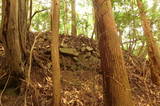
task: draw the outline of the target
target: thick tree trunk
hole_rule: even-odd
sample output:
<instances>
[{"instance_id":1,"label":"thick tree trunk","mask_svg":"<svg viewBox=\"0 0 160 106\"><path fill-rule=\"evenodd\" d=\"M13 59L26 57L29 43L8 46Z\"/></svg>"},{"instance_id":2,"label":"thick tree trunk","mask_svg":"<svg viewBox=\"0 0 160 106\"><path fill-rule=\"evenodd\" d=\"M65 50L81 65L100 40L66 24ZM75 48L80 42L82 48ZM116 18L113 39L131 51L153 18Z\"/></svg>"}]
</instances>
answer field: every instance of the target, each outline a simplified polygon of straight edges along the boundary
<instances>
[{"instance_id":1,"label":"thick tree trunk","mask_svg":"<svg viewBox=\"0 0 160 106\"><path fill-rule=\"evenodd\" d=\"M157 45L154 39L152 31L151 26L149 19L147 19L145 9L144 11L144 7L141 0L137 0L137 4L140 12L140 17L142 22L142 26L144 31L144 35L146 36L146 40L148 49L148 54L151 61L151 78L154 84L155 83L156 85L160 85L160 53Z\"/></svg>"},{"instance_id":2,"label":"thick tree trunk","mask_svg":"<svg viewBox=\"0 0 160 106\"><path fill-rule=\"evenodd\" d=\"M59 35L58 37L59 33L59 15L60 1L58 0L52 0L52 8L53 6L52 11L52 36L51 51L52 62L53 78L53 106L60 106L61 96L61 89L60 74L60 69L59 54Z\"/></svg>"},{"instance_id":3,"label":"thick tree trunk","mask_svg":"<svg viewBox=\"0 0 160 106\"><path fill-rule=\"evenodd\" d=\"M75 6L77 6L75 4L76 0L71 0L71 4L72 12L72 27L71 34L75 36L77 35L77 27L76 14L76 10Z\"/></svg>"},{"instance_id":4,"label":"thick tree trunk","mask_svg":"<svg viewBox=\"0 0 160 106\"><path fill-rule=\"evenodd\" d=\"M23 71L22 66L22 60L21 56L22 56L20 44L20 42L18 30L18 0L2 0L2 15L3 13L2 18L2 34L5 51L7 65L8 65L10 71L15 74L19 75L23 75L22 72Z\"/></svg>"},{"instance_id":5,"label":"thick tree trunk","mask_svg":"<svg viewBox=\"0 0 160 106\"><path fill-rule=\"evenodd\" d=\"M111 0L94 0L95 6L95 7L98 12L96 12L96 16L98 16L99 22L98 20L100 35L99 46L101 57L101 67L103 71L104 91L104 105L107 106L133 106L134 104L132 101L131 91L129 83L128 77L124 64L124 60L122 54L122 52L120 46L118 35L114 18L112 14Z\"/></svg>"}]
</instances>

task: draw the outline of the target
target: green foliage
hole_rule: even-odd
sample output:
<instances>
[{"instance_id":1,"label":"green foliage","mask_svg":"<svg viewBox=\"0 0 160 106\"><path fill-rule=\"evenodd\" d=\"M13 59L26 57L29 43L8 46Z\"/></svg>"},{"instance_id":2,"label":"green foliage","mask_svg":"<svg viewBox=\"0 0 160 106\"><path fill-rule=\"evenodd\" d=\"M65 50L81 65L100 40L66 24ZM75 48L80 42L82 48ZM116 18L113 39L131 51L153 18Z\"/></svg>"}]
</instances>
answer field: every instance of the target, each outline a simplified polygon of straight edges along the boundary
<instances>
[{"instance_id":1,"label":"green foliage","mask_svg":"<svg viewBox=\"0 0 160 106\"><path fill-rule=\"evenodd\" d=\"M143 36L144 34L143 32L138 10L136 0L117 0L113 0L113 8L116 22L118 30L120 34L120 36L122 36L123 49L129 50L127 49L134 49L132 50L134 54L137 54L142 45L145 43L145 37ZM142 1L144 5L144 11L148 12L147 13L147 17L151 20L152 29L155 36L154 36L159 42L160 38L158 35L160 34L159 27L160 29L160 23L159 25L160 19L160 15L159 11L160 9L160 5L155 1L157 0L153 1L142 0ZM133 42L134 41L136 42Z\"/></svg>"},{"instance_id":2,"label":"green foliage","mask_svg":"<svg viewBox=\"0 0 160 106\"><path fill-rule=\"evenodd\" d=\"M31 29L35 31L45 31L50 29L50 18L51 20L50 15L50 9L47 7L49 7L49 3L45 4L46 3L41 1L35 0L33 0L33 14L37 11L44 10L45 9L49 9L36 14L33 18L32 20L32 24Z\"/></svg>"}]
</instances>

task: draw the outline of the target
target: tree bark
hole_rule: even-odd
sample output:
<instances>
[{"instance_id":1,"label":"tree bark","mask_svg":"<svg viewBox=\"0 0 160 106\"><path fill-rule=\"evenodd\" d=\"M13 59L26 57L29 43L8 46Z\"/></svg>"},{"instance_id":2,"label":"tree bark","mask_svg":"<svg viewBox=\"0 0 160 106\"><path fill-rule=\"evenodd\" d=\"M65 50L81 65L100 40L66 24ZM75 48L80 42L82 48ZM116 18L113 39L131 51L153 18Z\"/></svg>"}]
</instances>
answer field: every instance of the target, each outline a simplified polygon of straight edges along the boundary
<instances>
[{"instance_id":1,"label":"tree bark","mask_svg":"<svg viewBox=\"0 0 160 106\"><path fill-rule=\"evenodd\" d=\"M99 24L98 20L99 20L97 16L95 15L97 14L96 3L95 4L94 0L93 1L93 6L94 20L95 20L94 24L95 34L95 40L99 40L100 38L99 39L100 34L99 31L100 33L99 28Z\"/></svg>"},{"instance_id":2,"label":"tree bark","mask_svg":"<svg viewBox=\"0 0 160 106\"><path fill-rule=\"evenodd\" d=\"M97 9L96 15L98 18L99 30L98 30L100 34L99 46L101 58L101 66L103 73L103 77L104 97L104 105L107 106L134 106L134 104L132 100L131 90L130 87L128 77L124 63L124 60L122 55L122 51L120 47L120 41L119 43L118 33L116 28L116 24L113 16L112 13L111 1L109 0L94 0L96 11Z\"/></svg>"},{"instance_id":3,"label":"tree bark","mask_svg":"<svg viewBox=\"0 0 160 106\"><path fill-rule=\"evenodd\" d=\"M155 40L154 39L151 27L150 21L151 20L147 19L146 12L145 12L143 4L141 0L137 0L137 4L140 12L139 12L141 20L144 33L144 34L146 38L147 46L148 50L148 54L151 62L151 78L153 83L157 85L160 85L160 53L157 45Z\"/></svg>"},{"instance_id":4,"label":"tree bark","mask_svg":"<svg viewBox=\"0 0 160 106\"><path fill-rule=\"evenodd\" d=\"M60 106L61 96L61 89L60 74L59 53L59 36L58 38L59 34L59 15L60 1L58 0L52 0L52 8L53 6L52 11L52 36L51 51L52 64L53 78L53 106Z\"/></svg>"},{"instance_id":5,"label":"tree bark","mask_svg":"<svg viewBox=\"0 0 160 106\"><path fill-rule=\"evenodd\" d=\"M2 0L2 31L3 42L5 50L6 60L8 66L10 71L15 74L22 77L23 73L22 64L22 54L20 44L20 39L18 31L18 0Z\"/></svg>"},{"instance_id":6,"label":"tree bark","mask_svg":"<svg viewBox=\"0 0 160 106\"><path fill-rule=\"evenodd\" d=\"M22 59L24 60L26 56L27 52L26 46L27 40L28 25L28 21L27 23L28 19L28 0L18 0L19 3L18 8L18 26L19 30L18 28L20 38L20 42L22 54Z\"/></svg>"},{"instance_id":7,"label":"tree bark","mask_svg":"<svg viewBox=\"0 0 160 106\"><path fill-rule=\"evenodd\" d=\"M71 25L72 28L71 33L73 36L77 36L77 27L76 14L76 10L75 6L77 6L75 4L76 0L71 0L71 4L72 14L72 27Z\"/></svg>"}]
</instances>

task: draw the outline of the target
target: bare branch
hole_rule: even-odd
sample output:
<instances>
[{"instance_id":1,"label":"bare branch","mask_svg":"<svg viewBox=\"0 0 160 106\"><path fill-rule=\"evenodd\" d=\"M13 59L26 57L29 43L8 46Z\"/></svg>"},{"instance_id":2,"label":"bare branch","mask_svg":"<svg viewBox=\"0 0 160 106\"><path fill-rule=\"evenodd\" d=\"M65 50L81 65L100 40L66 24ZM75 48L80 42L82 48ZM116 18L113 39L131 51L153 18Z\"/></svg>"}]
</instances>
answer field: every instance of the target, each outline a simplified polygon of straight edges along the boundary
<instances>
[{"instance_id":1,"label":"bare branch","mask_svg":"<svg viewBox=\"0 0 160 106\"><path fill-rule=\"evenodd\" d=\"M36 11L35 11L33 15L31 17L31 21L35 15L41 12L48 10L48 8L45 9Z\"/></svg>"}]
</instances>

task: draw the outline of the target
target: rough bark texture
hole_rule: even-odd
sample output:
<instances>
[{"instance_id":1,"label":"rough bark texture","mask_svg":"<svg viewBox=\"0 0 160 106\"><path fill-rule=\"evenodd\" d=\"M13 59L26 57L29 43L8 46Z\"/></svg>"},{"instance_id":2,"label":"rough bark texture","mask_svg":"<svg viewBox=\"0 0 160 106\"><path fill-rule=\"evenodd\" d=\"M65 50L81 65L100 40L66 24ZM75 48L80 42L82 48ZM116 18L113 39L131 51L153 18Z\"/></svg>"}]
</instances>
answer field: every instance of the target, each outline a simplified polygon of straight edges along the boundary
<instances>
[{"instance_id":1,"label":"rough bark texture","mask_svg":"<svg viewBox=\"0 0 160 106\"><path fill-rule=\"evenodd\" d=\"M6 60L8 66L10 71L15 74L20 75L22 75L22 70L23 72L22 65L22 60L21 56L22 56L20 45L20 42L18 30L18 0L2 0L2 31L3 42L5 50Z\"/></svg>"},{"instance_id":2,"label":"rough bark texture","mask_svg":"<svg viewBox=\"0 0 160 106\"><path fill-rule=\"evenodd\" d=\"M77 25L76 18L76 14L75 1L77 0L71 0L71 4L72 12L72 27L71 34L75 36L77 35Z\"/></svg>"},{"instance_id":3,"label":"rough bark texture","mask_svg":"<svg viewBox=\"0 0 160 106\"><path fill-rule=\"evenodd\" d=\"M18 29L20 38L20 42L22 54L23 60L25 58L25 54L27 54L26 46L26 42L28 29L27 16L28 18L28 0L18 0L19 3L18 8Z\"/></svg>"},{"instance_id":4,"label":"rough bark texture","mask_svg":"<svg viewBox=\"0 0 160 106\"><path fill-rule=\"evenodd\" d=\"M104 91L104 105L107 106L134 106L134 104L132 101L131 91L129 83L128 77L124 64L124 62L121 49L120 46L118 35L114 18L112 14L111 0L94 0L96 11L97 9L96 15L97 15L99 19L98 24L99 22L99 30L101 34L100 37L99 45L101 58L101 67L103 71Z\"/></svg>"},{"instance_id":5,"label":"rough bark texture","mask_svg":"<svg viewBox=\"0 0 160 106\"><path fill-rule=\"evenodd\" d=\"M52 0L52 8L53 6L52 13L52 36L51 51L52 64L53 76L53 106L60 106L61 96L61 89L60 74L60 69L59 54L59 46L58 48L59 42L59 12L60 4L59 0Z\"/></svg>"},{"instance_id":6,"label":"rough bark texture","mask_svg":"<svg viewBox=\"0 0 160 106\"><path fill-rule=\"evenodd\" d=\"M157 45L154 39L152 31L151 26L149 19L147 19L145 9L144 11L144 7L141 0L137 0L137 4L140 12L140 17L142 22L142 26L144 31L144 36L145 34L147 44L148 52L149 57L151 61L151 78L154 84L155 83L156 85L160 85L160 53Z\"/></svg>"}]
</instances>

